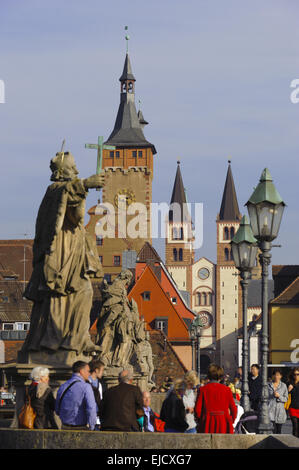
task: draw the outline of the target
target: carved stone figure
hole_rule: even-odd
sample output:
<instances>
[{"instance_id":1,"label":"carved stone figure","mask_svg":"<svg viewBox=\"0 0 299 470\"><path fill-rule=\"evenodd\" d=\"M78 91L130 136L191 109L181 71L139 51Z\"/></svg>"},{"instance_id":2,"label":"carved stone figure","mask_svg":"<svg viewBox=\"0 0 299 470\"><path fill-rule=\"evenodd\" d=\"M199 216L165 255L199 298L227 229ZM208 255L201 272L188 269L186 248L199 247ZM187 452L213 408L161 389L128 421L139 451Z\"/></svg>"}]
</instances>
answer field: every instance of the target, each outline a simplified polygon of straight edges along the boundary
<instances>
[{"instance_id":1,"label":"carved stone figure","mask_svg":"<svg viewBox=\"0 0 299 470\"><path fill-rule=\"evenodd\" d=\"M97 343L100 348L100 357L107 366L125 367L129 364L137 344L145 339L144 324L139 318L137 305L133 298L130 302L127 297L127 288L132 280L132 272L129 270L123 270L116 278L110 286L104 280L104 286L102 290L103 304L97 323L98 335Z\"/></svg>"},{"instance_id":2,"label":"carved stone figure","mask_svg":"<svg viewBox=\"0 0 299 470\"><path fill-rule=\"evenodd\" d=\"M148 385L153 386L156 384L152 381L153 372L154 374L154 369L152 349L151 345L149 341L149 332L147 332L146 331L144 340L137 344L137 356L139 364L140 364L141 372L148 376Z\"/></svg>"},{"instance_id":3,"label":"carved stone figure","mask_svg":"<svg viewBox=\"0 0 299 470\"><path fill-rule=\"evenodd\" d=\"M103 274L94 239L84 229L85 199L89 189L103 186L105 178L101 175L95 175L85 179L79 179L73 155L68 152L59 152L51 161L50 166L52 173L51 179L53 183L48 188L40 206L36 222L36 229L33 250L33 272L24 295L28 299L33 301L30 329L20 355L45 351L52 353L71 351L78 355L83 354L89 355L99 349L91 340L89 333L90 319L93 292L90 277L102 278Z\"/></svg>"}]
</instances>

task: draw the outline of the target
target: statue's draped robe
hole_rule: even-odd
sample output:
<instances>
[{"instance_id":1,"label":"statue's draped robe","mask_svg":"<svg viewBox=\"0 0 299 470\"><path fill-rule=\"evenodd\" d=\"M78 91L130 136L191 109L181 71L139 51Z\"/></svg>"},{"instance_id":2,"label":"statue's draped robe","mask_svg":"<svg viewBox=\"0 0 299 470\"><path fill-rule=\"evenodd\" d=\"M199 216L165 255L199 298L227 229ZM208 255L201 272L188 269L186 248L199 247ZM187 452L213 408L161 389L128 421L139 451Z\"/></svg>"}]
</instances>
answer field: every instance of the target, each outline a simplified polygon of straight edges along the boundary
<instances>
[{"instance_id":1,"label":"statue's draped robe","mask_svg":"<svg viewBox=\"0 0 299 470\"><path fill-rule=\"evenodd\" d=\"M33 249L33 272L25 293L25 297L34 302L32 311L30 329L23 347L24 351L57 350L62 349L75 351L79 354L83 352L90 352L94 346L89 336L90 318L93 291L89 276L101 278L103 274L96 248L95 241L85 230L84 225L85 199L87 193L81 180L77 178L71 181L56 182L49 186L40 207L36 223L36 231Z\"/></svg>"},{"instance_id":2,"label":"statue's draped robe","mask_svg":"<svg viewBox=\"0 0 299 470\"><path fill-rule=\"evenodd\" d=\"M100 348L101 359L109 366L113 365L120 367L124 367L129 364L132 355L136 344L143 339L142 334L144 334L144 325L139 319L137 304L133 299L130 302L127 297L126 281L115 279L112 285L108 285L102 289L102 293L104 300L97 324L98 334L98 338L97 343Z\"/></svg>"}]
</instances>

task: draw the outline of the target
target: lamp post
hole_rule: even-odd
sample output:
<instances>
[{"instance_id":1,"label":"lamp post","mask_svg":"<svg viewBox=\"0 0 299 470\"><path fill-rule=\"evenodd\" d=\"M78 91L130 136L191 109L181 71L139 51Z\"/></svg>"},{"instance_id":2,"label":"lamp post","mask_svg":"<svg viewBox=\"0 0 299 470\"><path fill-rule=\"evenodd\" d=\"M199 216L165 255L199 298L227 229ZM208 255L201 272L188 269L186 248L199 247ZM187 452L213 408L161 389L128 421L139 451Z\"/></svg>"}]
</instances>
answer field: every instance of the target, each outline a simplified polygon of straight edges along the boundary
<instances>
[{"instance_id":1,"label":"lamp post","mask_svg":"<svg viewBox=\"0 0 299 470\"><path fill-rule=\"evenodd\" d=\"M192 348L192 369L194 370L196 369L199 378L200 380L200 349L201 329L203 325L203 324L199 316L200 315L197 315L192 322L189 330ZM197 354L195 354L195 341L197 345Z\"/></svg>"},{"instance_id":2,"label":"lamp post","mask_svg":"<svg viewBox=\"0 0 299 470\"><path fill-rule=\"evenodd\" d=\"M195 370L196 366L196 362L195 349L196 336L195 331L193 327L193 321L190 326L189 331L191 341L192 355L192 370Z\"/></svg>"},{"instance_id":3,"label":"lamp post","mask_svg":"<svg viewBox=\"0 0 299 470\"><path fill-rule=\"evenodd\" d=\"M258 428L259 434L267 434L271 432L271 427L268 409L268 371L267 367L268 363L268 353L269 349L268 342L268 269L271 259L271 242L277 237L285 205L285 204L275 187L269 171L266 167L261 176L260 181L250 198L246 204L248 211L254 237L258 240L258 245L261 251L259 256L262 269L262 319L261 342L262 358L261 356L262 374L262 394Z\"/></svg>"},{"instance_id":4,"label":"lamp post","mask_svg":"<svg viewBox=\"0 0 299 470\"><path fill-rule=\"evenodd\" d=\"M246 216L243 216L239 228L231 242L232 251L233 257L236 267L240 272L242 293L242 316L243 330L242 353L242 388L241 403L245 412L250 410L250 406L248 380L248 331L247 327L248 289L249 280L251 276L251 272L255 264L258 249L257 244L257 240L253 235L249 222Z\"/></svg>"}]
</instances>

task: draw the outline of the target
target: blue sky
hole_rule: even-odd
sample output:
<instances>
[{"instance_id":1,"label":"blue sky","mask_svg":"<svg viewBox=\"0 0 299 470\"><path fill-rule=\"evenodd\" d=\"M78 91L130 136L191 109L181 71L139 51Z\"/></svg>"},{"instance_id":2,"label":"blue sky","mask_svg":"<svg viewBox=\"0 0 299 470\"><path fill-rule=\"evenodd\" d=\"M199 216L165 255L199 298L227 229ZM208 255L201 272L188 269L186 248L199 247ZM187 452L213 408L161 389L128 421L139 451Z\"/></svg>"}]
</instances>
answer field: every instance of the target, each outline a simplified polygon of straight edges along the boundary
<instances>
[{"instance_id":1,"label":"blue sky","mask_svg":"<svg viewBox=\"0 0 299 470\"><path fill-rule=\"evenodd\" d=\"M1 165L0 188L1 238L22 238L25 232L33 237L36 214L49 180L49 160L60 148L63 137L74 155L82 178L95 171L95 153L84 148L85 142L95 142L98 135L108 137L113 127L119 103L119 80L125 56L124 26L129 25L131 62L136 79L136 100L141 99L144 117L151 124L145 128L145 135L156 147L153 192L154 202L170 200L178 156L189 201L204 203L204 244L198 254L216 261L216 215L219 210L227 168L227 161L230 156L241 213L265 166L269 168L277 188L287 204L278 241L283 248L273 250L273 264L299 264L297 245L299 224L298 215L299 104L290 103L291 81L299 76L299 3L295 0L265 0L261 1L217 0L110 1L46 0L0 0L0 79L5 82L6 102L0 105L0 147ZM98 193L91 191L87 200L87 208L95 204ZM154 243L164 257L164 242Z\"/></svg>"}]
</instances>

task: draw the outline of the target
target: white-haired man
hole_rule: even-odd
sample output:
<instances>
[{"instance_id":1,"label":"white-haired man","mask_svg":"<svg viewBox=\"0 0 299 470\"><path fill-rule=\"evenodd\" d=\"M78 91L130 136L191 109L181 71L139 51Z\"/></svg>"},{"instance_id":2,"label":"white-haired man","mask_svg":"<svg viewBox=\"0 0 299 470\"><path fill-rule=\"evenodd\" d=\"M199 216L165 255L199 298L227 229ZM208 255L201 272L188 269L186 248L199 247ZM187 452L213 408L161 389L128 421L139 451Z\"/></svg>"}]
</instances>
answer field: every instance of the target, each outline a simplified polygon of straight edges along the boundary
<instances>
[{"instance_id":1,"label":"white-haired man","mask_svg":"<svg viewBox=\"0 0 299 470\"><path fill-rule=\"evenodd\" d=\"M131 370L123 370L119 375L119 385L113 387L107 390L100 405L100 417L102 425L102 430L107 431L115 431L136 432L140 431L137 419L144 416L142 392L138 386L133 385L133 374Z\"/></svg>"}]
</instances>

